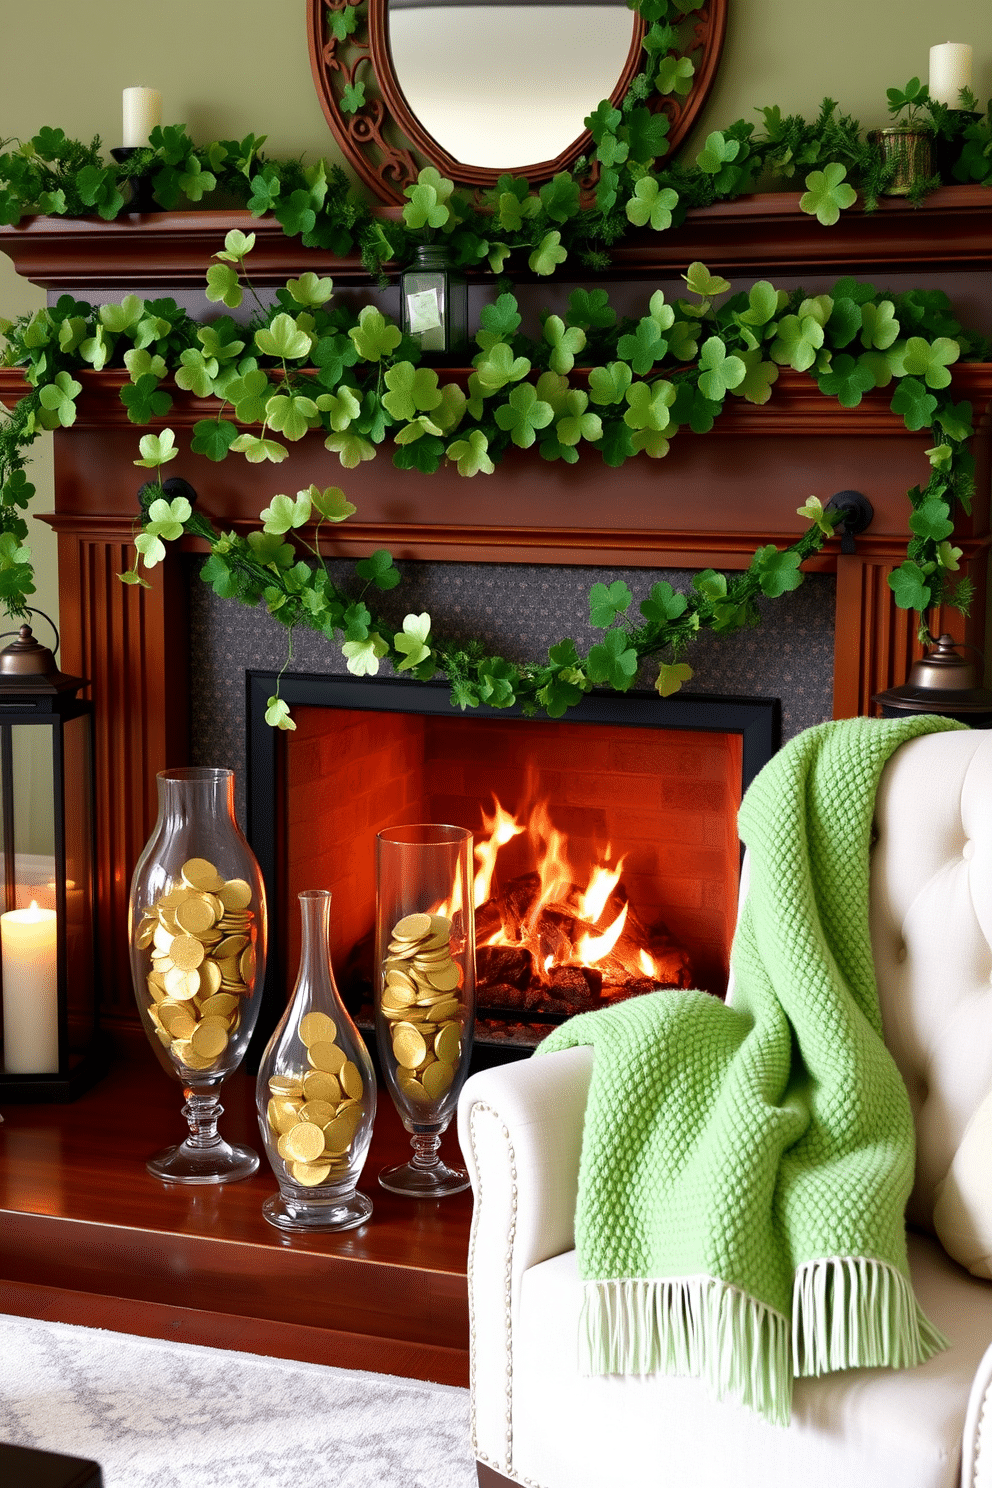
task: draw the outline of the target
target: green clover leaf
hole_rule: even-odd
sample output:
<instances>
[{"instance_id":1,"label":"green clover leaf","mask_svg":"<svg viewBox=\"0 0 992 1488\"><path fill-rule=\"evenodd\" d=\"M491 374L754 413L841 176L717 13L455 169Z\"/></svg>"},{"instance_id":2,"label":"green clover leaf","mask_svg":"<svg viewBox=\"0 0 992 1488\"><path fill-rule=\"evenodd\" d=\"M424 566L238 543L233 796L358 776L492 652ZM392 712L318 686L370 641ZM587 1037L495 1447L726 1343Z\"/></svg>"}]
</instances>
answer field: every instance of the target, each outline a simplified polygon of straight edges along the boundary
<instances>
[{"instance_id":1,"label":"green clover leaf","mask_svg":"<svg viewBox=\"0 0 992 1488\"><path fill-rule=\"evenodd\" d=\"M820 499L812 494L807 502L797 510L797 514L816 525L828 538L834 534L834 523L831 518L826 512Z\"/></svg>"},{"instance_id":2,"label":"green clover leaf","mask_svg":"<svg viewBox=\"0 0 992 1488\"><path fill-rule=\"evenodd\" d=\"M906 560L888 576L887 582L893 592L897 607L909 610L925 611L930 604L931 590L926 581L926 576L921 568L911 560Z\"/></svg>"},{"instance_id":3,"label":"green clover leaf","mask_svg":"<svg viewBox=\"0 0 992 1488\"><path fill-rule=\"evenodd\" d=\"M582 438L593 443L602 438L602 422L599 416L587 411L588 395L583 391L576 389L568 392L565 397L565 415L560 417L556 408L555 435L560 444L568 449L576 446Z\"/></svg>"},{"instance_id":4,"label":"green clover leaf","mask_svg":"<svg viewBox=\"0 0 992 1488\"><path fill-rule=\"evenodd\" d=\"M307 493L313 508L318 514L320 518L337 523L345 520L356 512L357 507L346 498L340 487L329 487L321 491L315 484L311 484Z\"/></svg>"},{"instance_id":5,"label":"green clover leaf","mask_svg":"<svg viewBox=\"0 0 992 1488\"><path fill-rule=\"evenodd\" d=\"M398 327L388 323L382 313L373 306L365 305L359 314L359 324L351 329L348 333L360 357L366 361L377 362L394 351L402 339L402 335Z\"/></svg>"},{"instance_id":6,"label":"green clover leaf","mask_svg":"<svg viewBox=\"0 0 992 1488\"><path fill-rule=\"evenodd\" d=\"M454 442L448 446L445 452L448 459L456 461L459 475L473 478L477 473L491 474L495 467L488 455L488 439L481 430L473 429L467 438Z\"/></svg>"},{"instance_id":7,"label":"green clover leaf","mask_svg":"<svg viewBox=\"0 0 992 1488\"><path fill-rule=\"evenodd\" d=\"M278 393L268 400L265 411L267 424L276 432L282 433L284 437L292 442L299 441L318 420L319 416L316 403L308 397L300 394L293 393L288 395Z\"/></svg>"},{"instance_id":8,"label":"green clover leaf","mask_svg":"<svg viewBox=\"0 0 992 1488\"><path fill-rule=\"evenodd\" d=\"M621 122L622 116L619 110L615 109L609 100L602 100L591 115L586 117L583 122L592 136L594 142L598 145L607 133L615 133Z\"/></svg>"},{"instance_id":9,"label":"green clover leaf","mask_svg":"<svg viewBox=\"0 0 992 1488\"><path fill-rule=\"evenodd\" d=\"M646 376L657 362L662 360L668 350L668 343L661 333L661 328L656 320L650 315L641 318L634 334L627 334L619 338L617 345L618 355L631 366L633 371L639 376Z\"/></svg>"},{"instance_id":10,"label":"green clover leaf","mask_svg":"<svg viewBox=\"0 0 992 1488\"><path fill-rule=\"evenodd\" d=\"M356 575L372 584L379 590L385 592L395 588L401 581L401 575L394 565L391 553L385 549L376 550L366 558L358 561L355 566Z\"/></svg>"},{"instance_id":11,"label":"green clover leaf","mask_svg":"<svg viewBox=\"0 0 992 1488\"><path fill-rule=\"evenodd\" d=\"M618 615L624 613L630 606L633 596L627 584L621 580L617 580L608 586L600 581L591 587L589 595L589 624L596 628L606 629L613 625Z\"/></svg>"},{"instance_id":12,"label":"green clover leaf","mask_svg":"<svg viewBox=\"0 0 992 1488\"><path fill-rule=\"evenodd\" d=\"M864 394L874 388L875 382L872 371L845 353L833 358L830 371L817 378L819 389L827 396L835 396L843 407L855 407L859 405Z\"/></svg>"},{"instance_id":13,"label":"green clover leaf","mask_svg":"<svg viewBox=\"0 0 992 1488\"><path fill-rule=\"evenodd\" d=\"M776 291L768 281L759 281L748 291L748 309L734 316L735 320L740 324L760 328L768 324L782 309L788 298L784 291Z\"/></svg>"},{"instance_id":14,"label":"green clover leaf","mask_svg":"<svg viewBox=\"0 0 992 1488\"><path fill-rule=\"evenodd\" d=\"M480 314L480 331L484 336L477 336L478 344L485 350L489 350L499 342L510 340L521 324L517 301L511 293L505 292L499 296L495 302L484 306Z\"/></svg>"},{"instance_id":15,"label":"green clover leaf","mask_svg":"<svg viewBox=\"0 0 992 1488\"><path fill-rule=\"evenodd\" d=\"M218 375L219 363L213 357L206 357L199 349L189 348L180 354L180 367L176 373L176 384L181 388L192 393L196 398L208 398L214 390L214 378Z\"/></svg>"},{"instance_id":16,"label":"green clover leaf","mask_svg":"<svg viewBox=\"0 0 992 1488\"><path fill-rule=\"evenodd\" d=\"M277 441L245 433L230 442L231 451L244 454L249 463L257 464L267 460L273 463L279 463L288 457L288 450Z\"/></svg>"},{"instance_id":17,"label":"green clover leaf","mask_svg":"<svg viewBox=\"0 0 992 1488\"><path fill-rule=\"evenodd\" d=\"M805 177L806 191L800 199L800 210L810 215L814 215L823 226L832 226L838 221L841 211L853 205L857 198L857 193L845 180L847 170L840 162L831 162L822 170L815 170Z\"/></svg>"},{"instance_id":18,"label":"green clover leaf","mask_svg":"<svg viewBox=\"0 0 992 1488\"><path fill-rule=\"evenodd\" d=\"M418 413L430 412L441 404L442 396L438 389L438 377L436 372L427 368L416 368L408 360L395 364L385 372L384 380L390 391L383 396L383 405L396 420L414 420Z\"/></svg>"},{"instance_id":19,"label":"green clover leaf","mask_svg":"<svg viewBox=\"0 0 992 1488\"><path fill-rule=\"evenodd\" d=\"M576 355L582 351L587 343L584 331L577 327L566 328L564 321L558 315L549 315L544 322L543 331L545 341L551 346L552 350L549 360L551 370L560 375L568 373L574 365Z\"/></svg>"},{"instance_id":20,"label":"green clover leaf","mask_svg":"<svg viewBox=\"0 0 992 1488\"><path fill-rule=\"evenodd\" d=\"M325 441L325 449L338 454L341 465L347 469L354 469L361 463L375 458L375 446L354 432L343 432L330 435Z\"/></svg>"},{"instance_id":21,"label":"green clover leaf","mask_svg":"<svg viewBox=\"0 0 992 1488\"><path fill-rule=\"evenodd\" d=\"M79 350L83 359L91 364L96 371L102 370L113 350L113 342L108 339L105 327L101 324L97 324L93 337L88 338L81 343Z\"/></svg>"},{"instance_id":22,"label":"green clover leaf","mask_svg":"<svg viewBox=\"0 0 992 1488\"><path fill-rule=\"evenodd\" d=\"M350 387L342 387L337 394L322 394L315 400L318 411L327 413L330 427L334 432L344 432L361 413L361 401Z\"/></svg>"},{"instance_id":23,"label":"green clover leaf","mask_svg":"<svg viewBox=\"0 0 992 1488\"><path fill-rule=\"evenodd\" d=\"M182 534L184 525L192 513L192 506L186 497L175 497L171 502L164 498L158 498L151 503L148 509L145 531L160 536L167 541L176 541Z\"/></svg>"},{"instance_id":24,"label":"green clover leaf","mask_svg":"<svg viewBox=\"0 0 992 1488\"><path fill-rule=\"evenodd\" d=\"M146 373L138 378L135 384L125 384L120 391L120 399L128 411L128 419L134 423L147 423L154 417L163 417L172 406L172 399L169 394L159 389L158 377L151 373Z\"/></svg>"},{"instance_id":25,"label":"green clover leaf","mask_svg":"<svg viewBox=\"0 0 992 1488\"><path fill-rule=\"evenodd\" d=\"M425 612L418 616L410 614L405 617L403 623L403 631L394 635L393 641L394 649L402 654L405 658L397 667L397 671L401 672L420 665L432 654L427 642L431 627L430 615Z\"/></svg>"},{"instance_id":26,"label":"green clover leaf","mask_svg":"<svg viewBox=\"0 0 992 1488\"><path fill-rule=\"evenodd\" d=\"M196 155L191 155L187 161L185 171L179 175L179 186L189 201L199 202L206 193L211 192L216 188L217 180L212 172L204 171Z\"/></svg>"},{"instance_id":27,"label":"green clover leaf","mask_svg":"<svg viewBox=\"0 0 992 1488\"><path fill-rule=\"evenodd\" d=\"M643 176L635 183L633 196L627 201L625 210L628 220L636 226L650 225L655 231L664 231L672 225L673 211L679 200L677 192L670 188L661 188L656 178L652 176Z\"/></svg>"},{"instance_id":28,"label":"green clover leaf","mask_svg":"<svg viewBox=\"0 0 992 1488\"><path fill-rule=\"evenodd\" d=\"M394 441L397 446L408 446L420 440L425 436L440 436L442 432L439 427L425 415L421 415L406 424L395 434ZM436 462L431 460L429 474L436 468L440 461L440 451ZM423 468L418 462L415 468Z\"/></svg>"},{"instance_id":29,"label":"green clover leaf","mask_svg":"<svg viewBox=\"0 0 992 1488\"><path fill-rule=\"evenodd\" d=\"M233 442L238 436L237 426L229 421L221 419L205 419L197 422L194 426L191 448L194 453L202 454L216 462L225 458Z\"/></svg>"},{"instance_id":30,"label":"green clover leaf","mask_svg":"<svg viewBox=\"0 0 992 1488\"><path fill-rule=\"evenodd\" d=\"M451 213L447 204L439 199L437 189L432 185L419 183L407 187L404 194L410 199L403 210L403 219L409 230L416 231L426 228L439 230L448 223Z\"/></svg>"},{"instance_id":31,"label":"green clover leaf","mask_svg":"<svg viewBox=\"0 0 992 1488\"><path fill-rule=\"evenodd\" d=\"M283 494L273 496L269 506L260 512L264 532L280 535L306 524L311 515L311 501L309 492L300 492L295 499Z\"/></svg>"},{"instance_id":32,"label":"green clover leaf","mask_svg":"<svg viewBox=\"0 0 992 1488\"><path fill-rule=\"evenodd\" d=\"M951 445L946 443L936 445L925 452L933 468L943 473L949 472L953 461L953 449Z\"/></svg>"},{"instance_id":33,"label":"green clover leaf","mask_svg":"<svg viewBox=\"0 0 992 1488\"><path fill-rule=\"evenodd\" d=\"M684 682L689 681L693 675L692 667L685 663L661 663L655 687L661 697L668 697L680 690Z\"/></svg>"},{"instance_id":34,"label":"green clover leaf","mask_svg":"<svg viewBox=\"0 0 992 1488\"><path fill-rule=\"evenodd\" d=\"M567 172L560 172L539 189L539 198L546 214L551 220L562 223L577 215L580 209L580 190L578 182Z\"/></svg>"},{"instance_id":35,"label":"green clover leaf","mask_svg":"<svg viewBox=\"0 0 992 1488\"><path fill-rule=\"evenodd\" d=\"M234 379L225 387L225 398L234 406L236 418L240 424L263 423L265 416L265 406L274 391L264 371L255 368L247 371L239 378Z\"/></svg>"},{"instance_id":36,"label":"green clover leaf","mask_svg":"<svg viewBox=\"0 0 992 1488\"><path fill-rule=\"evenodd\" d=\"M824 329L817 319L809 315L802 317L789 313L778 322L777 335L770 348L770 354L773 360L781 365L788 365L798 371L805 371L814 365L817 353L824 343Z\"/></svg>"},{"instance_id":37,"label":"green clover leaf","mask_svg":"<svg viewBox=\"0 0 992 1488\"><path fill-rule=\"evenodd\" d=\"M960 566L958 561L962 555L962 549L952 546L947 540L939 544L937 548L937 561L940 566L949 571L958 571Z\"/></svg>"},{"instance_id":38,"label":"green clover leaf","mask_svg":"<svg viewBox=\"0 0 992 1488\"><path fill-rule=\"evenodd\" d=\"M535 388L526 382L515 386L509 395L509 401L496 409L495 418L500 428L509 433L514 444L521 448L528 448L535 442L536 430L546 427L554 418L554 411L550 405L539 399Z\"/></svg>"},{"instance_id":39,"label":"green clover leaf","mask_svg":"<svg viewBox=\"0 0 992 1488\"><path fill-rule=\"evenodd\" d=\"M757 550L753 562L762 592L766 596L774 598L799 587L803 581L803 575L798 571L801 559L797 553L777 550L772 543Z\"/></svg>"},{"instance_id":40,"label":"green clover leaf","mask_svg":"<svg viewBox=\"0 0 992 1488\"><path fill-rule=\"evenodd\" d=\"M127 332L137 326L143 317L145 310L144 301L133 295L128 295L118 304L102 305L99 309L99 316L102 323L111 334L119 334Z\"/></svg>"},{"instance_id":41,"label":"green clover leaf","mask_svg":"<svg viewBox=\"0 0 992 1488\"><path fill-rule=\"evenodd\" d=\"M546 233L537 247L529 256L528 264L531 271L541 276L547 276L553 274L557 265L563 263L568 257L567 250L561 246L561 233L556 230Z\"/></svg>"},{"instance_id":42,"label":"green clover leaf","mask_svg":"<svg viewBox=\"0 0 992 1488\"><path fill-rule=\"evenodd\" d=\"M593 646L588 653L586 667L590 680L594 683L607 683L617 691L626 692L632 684L638 668L637 651L627 645L627 638L623 630L615 629L607 632L603 642Z\"/></svg>"},{"instance_id":43,"label":"green clover leaf","mask_svg":"<svg viewBox=\"0 0 992 1488\"><path fill-rule=\"evenodd\" d=\"M738 387L745 379L747 368L743 360L735 355L728 355L726 345L718 336L712 336L703 343L699 359L700 375L698 381L699 390L709 401L722 402L728 390Z\"/></svg>"},{"instance_id":44,"label":"green clover leaf","mask_svg":"<svg viewBox=\"0 0 992 1488\"><path fill-rule=\"evenodd\" d=\"M625 397L629 406L624 416L624 421L631 429L661 432L669 427L671 420L670 410L676 399L676 390L673 384L666 381L660 381L654 384L638 382L628 388Z\"/></svg>"},{"instance_id":45,"label":"green clover leaf","mask_svg":"<svg viewBox=\"0 0 992 1488\"><path fill-rule=\"evenodd\" d=\"M727 583L725 575L709 569L701 571L694 576L692 583L693 588L706 600L714 601L725 597L727 593Z\"/></svg>"},{"instance_id":46,"label":"green clover leaf","mask_svg":"<svg viewBox=\"0 0 992 1488\"><path fill-rule=\"evenodd\" d=\"M75 381L67 371L61 371L56 376L54 383L43 386L39 395L42 406L48 410L57 414L59 423L62 427L69 427L75 422L76 414L75 399L82 390L82 384Z\"/></svg>"},{"instance_id":47,"label":"green clover leaf","mask_svg":"<svg viewBox=\"0 0 992 1488\"><path fill-rule=\"evenodd\" d=\"M895 308L892 300L883 300L876 305L868 301L861 306L862 326L861 342L866 349L888 350L899 336L900 325L895 316Z\"/></svg>"},{"instance_id":48,"label":"green clover leaf","mask_svg":"<svg viewBox=\"0 0 992 1488\"><path fill-rule=\"evenodd\" d=\"M149 434L142 437L139 442L139 448L142 458L133 462L137 466L153 469L158 468L176 458L179 452L174 448L175 438L173 429L167 428L158 435Z\"/></svg>"},{"instance_id":49,"label":"green clover leaf","mask_svg":"<svg viewBox=\"0 0 992 1488\"><path fill-rule=\"evenodd\" d=\"M897 376L906 374L916 377L923 377L927 387L940 390L951 383L951 375L946 368L957 361L960 354L960 348L957 342L947 337L938 337L931 344L923 337L915 336L909 338L903 345L901 358L893 359L893 369Z\"/></svg>"},{"instance_id":50,"label":"green clover leaf","mask_svg":"<svg viewBox=\"0 0 992 1488\"><path fill-rule=\"evenodd\" d=\"M254 339L256 345L263 354L285 360L299 360L308 355L312 342L310 334L298 326L297 320L283 312L276 315L268 327L263 327L256 331Z\"/></svg>"},{"instance_id":51,"label":"green clover leaf","mask_svg":"<svg viewBox=\"0 0 992 1488\"><path fill-rule=\"evenodd\" d=\"M937 399L927 392L923 384L915 377L907 376L900 381L889 405L892 411L902 415L906 428L913 431L930 426L937 407Z\"/></svg>"},{"instance_id":52,"label":"green clover leaf","mask_svg":"<svg viewBox=\"0 0 992 1488\"><path fill-rule=\"evenodd\" d=\"M668 334L669 351L673 357L680 361L687 362L694 360L697 355L698 349L699 327L685 320L676 320Z\"/></svg>"},{"instance_id":53,"label":"green clover leaf","mask_svg":"<svg viewBox=\"0 0 992 1488\"><path fill-rule=\"evenodd\" d=\"M694 261L682 277L685 281L690 292L706 299L710 299L730 289L730 282L719 276L712 275L706 266L698 261Z\"/></svg>"},{"instance_id":54,"label":"green clover leaf","mask_svg":"<svg viewBox=\"0 0 992 1488\"><path fill-rule=\"evenodd\" d=\"M434 422L445 436L452 434L464 418L467 407L466 395L456 383L448 383L440 389L440 403L432 410L432 417Z\"/></svg>"},{"instance_id":55,"label":"green clover leaf","mask_svg":"<svg viewBox=\"0 0 992 1488\"><path fill-rule=\"evenodd\" d=\"M125 353L124 360L132 383L137 384L141 377L145 375L151 375L157 380L165 377L168 369L164 358L158 355L152 356L147 350L134 348Z\"/></svg>"},{"instance_id":56,"label":"green clover leaf","mask_svg":"<svg viewBox=\"0 0 992 1488\"><path fill-rule=\"evenodd\" d=\"M953 522L949 519L950 511L948 503L937 498L931 498L924 501L911 512L909 519L909 527L918 538L939 542L949 537L953 531Z\"/></svg>"},{"instance_id":57,"label":"green clover leaf","mask_svg":"<svg viewBox=\"0 0 992 1488\"><path fill-rule=\"evenodd\" d=\"M253 232L246 235L240 229L232 229L225 235L225 248L212 255L220 260L230 263L240 265L255 246L256 236Z\"/></svg>"},{"instance_id":58,"label":"green clover leaf","mask_svg":"<svg viewBox=\"0 0 992 1488\"><path fill-rule=\"evenodd\" d=\"M389 644L376 632L371 632L366 639L358 641L345 641L342 646L342 654L346 657L348 671L356 676L377 675L381 658L388 654Z\"/></svg>"},{"instance_id":59,"label":"green clover leaf","mask_svg":"<svg viewBox=\"0 0 992 1488\"><path fill-rule=\"evenodd\" d=\"M741 382L732 391L754 405L761 405L770 400L772 387L779 377L779 367L772 362L763 361L760 348L737 353L745 368L745 375Z\"/></svg>"},{"instance_id":60,"label":"green clover leaf","mask_svg":"<svg viewBox=\"0 0 992 1488\"><path fill-rule=\"evenodd\" d=\"M941 409L937 416L937 423L951 439L959 442L968 439L973 431L973 406L968 400L955 405L950 405Z\"/></svg>"},{"instance_id":61,"label":"green clover leaf","mask_svg":"<svg viewBox=\"0 0 992 1488\"><path fill-rule=\"evenodd\" d=\"M592 328L601 329L610 329L616 323L616 313L609 304L608 294L605 289L597 288L590 290L580 287L573 290L569 298L569 309L566 317L567 323L588 330Z\"/></svg>"},{"instance_id":62,"label":"green clover leaf","mask_svg":"<svg viewBox=\"0 0 992 1488\"><path fill-rule=\"evenodd\" d=\"M653 584L648 598L641 603L639 608L645 619L654 624L666 624L677 619L685 612L688 602L685 594L677 593L667 581L660 581Z\"/></svg>"},{"instance_id":63,"label":"green clover leaf","mask_svg":"<svg viewBox=\"0 0 992 1488\"><path fill-rule=\"evenodd\" d=\"M590 373L589 386L591 400L600 407L622 402L632 382L632 370L626 363L617 361L602 367L593 368Z\"/></svg>"},{"instance_id":64,"label":"green clover leaf","mask_svg":"<svg viewBox=\"0 0 992 1488\"><path fill-rule=\"evenodd\" d=\"M267 700L267 706L265 714L265 722L271 727L275 727L285 731L291 731L296 729L296 724L291 717L289 706L284 699L274 695Z\"/></svg>"},{"instance_id":65,"label":"green clover leaf","mask_svg":"<svg viewBox=\"0 0 992 1488\"><path fill-rule=\"evenodd\" d=\"M328 277L318 277L313 271L307 271L297 279L290 279L287 283L287 288L294 301L304 307L310 308L324 305L333 295L333 280Z\"/></svg>"},{"instance_id":66,"label":"green clover leaf","mask_svg":"<svg viewBox=\"0 0 992 1488\"><path fill-rule=\"evenodd\" d=\"M236 308L242 303L243 293L236 269L228 264L214 264L208 268L206 278L207 283L206 298L213 303L219 301L231 308Z\"/></svg>"},{"instance_id":67,"label":"green clover leaf","mask_svg":"<svg viewBox=\"0 0 992 1488\"><path fill-rule=\"evenodd\" d=\"M716 175L728 164L737 158L741 148L740 142L735 139L728 139L721 131L714 131L708 135L705 146L697 156L696 163L699 169L710 175Z\"/></svg>"},{"instance_id":68,"label":"green clover leaf","mask_svg":"<svg viewBox=\"0 0 992 1488\"><path fill-rule=\"evenodd\" d=\"M514 357L511 347L500 341L487 352L479 353L473 361L479 385L485 395L498 391L511 382L518 382L527 375L531 367L530 361L524 357Z\"/></svg>"},{"instance_id":69,"label":"green clover leaf","mask_svg":"<svg viewBox=\"0 0 992 1488\"><path fill-rule=\"evenodd\" d=\"M695 69L690 57L669 55L661 58L656 79L656 90L662 94L675 94L685 97L691 90Z\"/></svg>"},{"instance_id":70,"label":"green clover leaf","mask_svg":"<svg viewBox=\"0 0 992 1488\"><path fill-rule=\"evenodd\" d=\"M137 534L134 541L136 551L142 558L144 566L149 569L163 561L166 555L166 548L159 536L150 532L144 531Z\"/></svg>"}]
</instances>

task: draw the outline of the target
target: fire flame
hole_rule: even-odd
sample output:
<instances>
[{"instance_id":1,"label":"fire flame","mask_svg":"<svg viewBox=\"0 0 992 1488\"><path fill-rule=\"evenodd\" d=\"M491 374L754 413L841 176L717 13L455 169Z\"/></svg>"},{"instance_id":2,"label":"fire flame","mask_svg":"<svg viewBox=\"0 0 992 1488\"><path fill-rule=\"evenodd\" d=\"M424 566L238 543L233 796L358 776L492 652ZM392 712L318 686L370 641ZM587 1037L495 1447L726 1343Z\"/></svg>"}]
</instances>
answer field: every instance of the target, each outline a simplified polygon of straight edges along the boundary
<instances>
[{"instance_id":1,"label":"fire flame","mask_svg":"<svg viewBox=\"0 0 992 1488\"><path fill-rule=\"evenodd\" d=\"M510 937L504 923L480 939L480 946L528 946L545 977L557 966L601 967L606 978L657 977L657 965L647 949L632 946L629 933L621 945L631 908L625 901L617 911L614 893L620 883L625 858L613 862L611 845L586 867L578 871L572 861L567 836L553 824L546 801L536 802L522 822L494 797L494 812L483 812L484 832L474 848L477 868L473 890L476 910L498 895L494 889L499 851L515 838L527 834L531 859L539 884L515 935ZM545 911L566 915L583 930L574 941L548 949ZM603 923L612 899L615 912Z\"/></svg>"}]
</instances>

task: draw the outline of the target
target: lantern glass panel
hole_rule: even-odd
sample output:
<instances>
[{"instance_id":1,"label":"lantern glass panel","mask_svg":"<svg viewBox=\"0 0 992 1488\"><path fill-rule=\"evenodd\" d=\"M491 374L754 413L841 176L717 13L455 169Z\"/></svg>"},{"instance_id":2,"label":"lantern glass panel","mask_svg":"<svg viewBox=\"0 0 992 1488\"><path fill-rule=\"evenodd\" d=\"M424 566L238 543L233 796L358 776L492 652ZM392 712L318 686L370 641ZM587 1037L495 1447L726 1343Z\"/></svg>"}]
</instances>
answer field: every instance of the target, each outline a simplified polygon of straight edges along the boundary
<instances>
[{"instance_id":1,"label":"lantern glass panel","mask_svg":"<svg viewBox=\"0 0 992 1488\"><path fill-rule=\"evenodd\" d=\"M41 908L56 909L55 806L53 744L51 727L15 726L10 729L12 758L13 803L13 868L14 890L13 901L4 907L24 909L34 902Z\"/></svg>"},{"instance_id":2,"label":"lantern glass panel","mask_svg":"<svg viewBox=\"0 0 992 1488\"><path fill-rule=\"evenodd\" d=\"M66 719L63 732L64 768L64 831L68 1036L70 1052L85 1049L91 1041L95 1024L94 960L92 940L94 880L92 798L89 782L91 775L91 729L88 715Z\"/></svg>"}]
</instances>

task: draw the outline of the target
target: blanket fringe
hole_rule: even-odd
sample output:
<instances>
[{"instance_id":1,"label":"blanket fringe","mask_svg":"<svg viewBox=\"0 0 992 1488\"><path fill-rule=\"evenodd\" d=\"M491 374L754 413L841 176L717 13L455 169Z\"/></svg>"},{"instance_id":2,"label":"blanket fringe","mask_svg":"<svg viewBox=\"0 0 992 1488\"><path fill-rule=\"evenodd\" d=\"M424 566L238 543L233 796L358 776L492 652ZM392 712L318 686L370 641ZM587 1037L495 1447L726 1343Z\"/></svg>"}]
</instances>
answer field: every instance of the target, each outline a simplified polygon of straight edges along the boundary
<instances>
[{"instance_id":1,"label":"blanket fringe","mask_svg":"<svg viewBox=\"0 0 992 1488\"><path fill-rule=\"evenodd\" d=\"M790 1324L785 1316L721 1280L706 1276L666 1280L586 1281L580 1323L580 1334L589 1374L659 1374L704 1378L717 1400L732 1399L753 1409L778 1425L788 1425L791 1409Z\"/></svg>"},{"instance_id":2,"label":"blanket fringe","mask_svg":"<svg viewBox=\"0 0 992 1488\"><path fill-rule=\"evenodd\" d=\"M816 1376L832 1371L863 1367L911 1368L948 1346L948 1342L921 1312L909 1282L895 1267L877 1260L861 1258L831 1258L807 1262L797 1269L793 1283L792 1360L795 1376Z\"/></svg>"}]
</instances>

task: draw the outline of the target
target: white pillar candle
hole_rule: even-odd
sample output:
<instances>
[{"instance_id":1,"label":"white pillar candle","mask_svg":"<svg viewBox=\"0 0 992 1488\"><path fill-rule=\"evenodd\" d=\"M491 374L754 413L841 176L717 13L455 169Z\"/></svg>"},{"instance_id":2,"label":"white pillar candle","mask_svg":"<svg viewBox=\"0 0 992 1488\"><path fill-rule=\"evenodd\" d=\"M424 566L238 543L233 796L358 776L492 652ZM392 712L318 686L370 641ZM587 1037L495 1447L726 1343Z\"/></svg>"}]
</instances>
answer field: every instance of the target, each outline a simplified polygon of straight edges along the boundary
<instances>
[{"instance_id":1,"label":"white pillar candle","mask_svg":"<svg viewBox=\"0 0 992 1488\"><path fill-rule=\"evenodd\" d=\"M970 88L972 83L972 47L967 44L949 43L932 46L929 52L929 91L931 99L944 104L951 109L961 108L959 93L964 86Z\"/></svg>"},{"instance_id":2,"label":"white pillar candle","mask_svg":"<svg viewBox=\"0 0 992 1488\"><path fill-rule=\"evenodd\" d=\"M162 122L162 94L155 89L143 87L130 87L123 90L123 147L135 147L147 145L150 132Z\"/></svg>"},{"instance_id":3,"label":"white pillar candle","mask_svg":"<svg viewBox=\"0 0 992 1488\"><path fill-rule=\"evenodd\" d=\"M4 1064L6 1072L12 1074L57 1073L59 1065L56 914L54 910L40 908L33 902L30 908L10 911L0 915L0 945L2 952L3 1011L4 1019Z\"/></svg>"}]
</instances>

